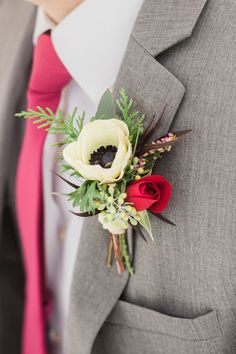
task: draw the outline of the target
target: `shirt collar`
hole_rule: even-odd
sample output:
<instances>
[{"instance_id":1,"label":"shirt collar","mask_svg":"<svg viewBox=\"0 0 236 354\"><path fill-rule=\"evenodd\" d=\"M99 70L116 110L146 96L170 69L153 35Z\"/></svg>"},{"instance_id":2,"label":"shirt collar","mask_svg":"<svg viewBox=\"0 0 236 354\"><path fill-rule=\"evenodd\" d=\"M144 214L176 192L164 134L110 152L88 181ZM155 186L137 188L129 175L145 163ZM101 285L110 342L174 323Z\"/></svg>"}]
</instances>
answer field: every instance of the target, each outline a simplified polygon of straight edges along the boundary
<instances>
[{"instance_id":1,"label":"shirt collar","mask_svg":"<svg viewBox=\"0 0 236 354\"><path fill-rule=\"evenodd\" d=\"M59 25L55 26L50 19L46 17L41 9L39 10L36 25L34 38L49 29L52 29L52 39L58 55L73 78L93 101L97 103L104 91L112 87L116 78L137 16L144 0L86 0L67 16Z\"/></svg>"},{"instance_id":2,"label":"shirt collar","mask_svg":"<svg viewBox=\"0 0 236 354\"><path fill-rule=\"evenodd\" d=\"M37 13L34 31L33 36L33 43L36 44L37 42L38 37L44 33L49 30L51 30L57 25L46 15L41 7L39 7Z\"/></svg>"}]
</instances>

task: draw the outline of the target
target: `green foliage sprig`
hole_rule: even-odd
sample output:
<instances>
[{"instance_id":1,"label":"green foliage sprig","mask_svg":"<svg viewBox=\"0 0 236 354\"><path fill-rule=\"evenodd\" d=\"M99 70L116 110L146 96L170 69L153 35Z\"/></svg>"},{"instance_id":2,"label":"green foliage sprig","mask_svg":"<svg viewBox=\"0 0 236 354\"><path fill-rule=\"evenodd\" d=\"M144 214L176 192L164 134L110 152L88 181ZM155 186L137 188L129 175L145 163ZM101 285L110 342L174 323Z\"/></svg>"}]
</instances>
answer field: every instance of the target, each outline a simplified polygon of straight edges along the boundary
<instances>
[{"instance_id":1,"label":"green foliage sprig","mask_svg":"<svg viewBox=\"0 0 236 354\"><path fill-rule=\"evenodd\" d=\"M69 194L69 199L67 200L72 201L73 208L74 207L80 207L80 211L82 212L95 213L97 206L96 200L100 200L101 196L98 185L98 182L94 181L86 181L81 185L82 186Z\"/></svg>"},{"instance_id":2,"label":"green foliage sprig","mask_svg":"<svg viewBox=\"0 0 236 354\"><path fill-rule=\"evenodd\" d=\"M85 116L84 111L81 116L77 114L77 108L75 108L72 114L63 115L63 111L59 109L56 116L51 109L47 108L43 109L43 108L37 105L37 110L30 109L26 111L24 111L15 114L16 117L23 118L28 118L34 119L33 123L38 125L37 127L38 129L45 128L48 133L51 134L63 135L61 140L57 143L53 145L60 147L68 144L78 139L80 133L83 127Z\"/></svg>"},{"instance_id":3,"label":"green foliage sprig","mask_svg":"<svg viewBox=\"0 0 236 354\"><path fill-rule=\"evenodd\" d=\"M126 94L124 89L120 89L120 97L116 102L121 113L121 117L123 121L127 124L129 130L130 136L130 140L133 146L133 151L135 154L135 150L138 140L139 136L141 136L144 132L143 121L144 123L145 116L140 114L138 111L134 111L133 109L134 103L133 99L130 99Z\"/></svg>"},{"instance_id":4,"label":"green foliage sprig","mask_svg":"<svg viewBox=\"0 0 236 354\"><path fill-rule=\"evenodd\" d=\"M102 97L95 115L91 120L98 119L110 119L115 118L120 119L127 124L129 131L129 138L132 144L133 150L133 155L125 171L124 178L116 184L116 189L118 194L115 199L119 198L120 194L125 193L127 184L133 181L138 173L133 167L133 161L139 137L144 131L143 123L145 116L134 110L134 101L127 96L124 89L119 89L120 96L116 103L116 107L113 96L110 90L107 90ZM44 108L37 106L35 110L31 109L16 114L17 117L26 119L28 118L33 119L33 123L36 124L38 129L44 128L50 134L61 135L61 139L53 146L60 147L70 144L78 139L84 125L85 113L81 115L77 115L77 108L70 114L64 115L61 109L55 115L50 108ZM94 181L84 181L79 173L71 166L65 163L61 151L58 157L60 162L62 173L67 173L79 179L82 186L75 190L68 195L69 199L72 203L73 207L79 207L82 212L94 213L101 210L114 208L118 205L108 203L110 196L108 191L104 190L98 182ZM115 108L117 108L117 113Z\"/></svg>"}]
</instances>

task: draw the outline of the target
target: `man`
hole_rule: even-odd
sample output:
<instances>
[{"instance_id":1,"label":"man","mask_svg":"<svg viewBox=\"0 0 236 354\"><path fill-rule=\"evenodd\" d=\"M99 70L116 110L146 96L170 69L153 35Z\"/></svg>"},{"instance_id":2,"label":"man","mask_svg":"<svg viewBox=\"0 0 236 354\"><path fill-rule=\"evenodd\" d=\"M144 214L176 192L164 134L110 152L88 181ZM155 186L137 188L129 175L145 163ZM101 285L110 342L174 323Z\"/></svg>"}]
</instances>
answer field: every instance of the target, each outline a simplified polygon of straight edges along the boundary
<instances>
[{"instance_id":1,"label":"man","mask_svg":"<svg viewBox=\"0 0 236 354\"><path fill-rule=\"evenodd\" d=\"M69 299L73 270L82 227L82 219L77 219L67 211L71 207L66 200L53 196L52 191L65 192L65 185L55 176L50 171L58 169L56 159L57 151L52 149L51 144L55 142L54 137L50 136L40 138L40 132L28 122L18 167L16 186L17 206L19 224L22 242L26 275L26 297L23 334L23 353L31 353L36 347L39 353L44 353L47 347L43 333L45 325L45 313L52 304L52 312L49 319L49 337L53 341L56 352L64 352L65 334L68 321L69 305ZM100 97L107 88L113 86L131 33L132 28L143 1L132 0L127 4L125 0L119 2L115 1L103 0L99 4L93 1L86 1L79 5L60 23L56 24L59 17L51 12L51 7L40 8L35 25L34 38L35 47L31 78L27 95L29 109L34 105L40 105L47 106L55 110L59 107L66 113L78 106L80 112L86 111L87 119L95 114ZM43 185L44 238L46 261L46 273L41 268L43 256L40 252L42 237L42 231L38 232L38 225L42 225L42 221L38 219L38 190ZM54 87L54 83L60 82L60 77L54 75L53 70L61 72L61 77L65 77L65 82L62 86ZM73 38L79 39L77 49L73 48ZM42 279L46 274L46 286L42 285ZM51 300L48 299L48 292L45 288L49 289ZM52 96L59 98L56 103ZM81 35L87 27L86 35ZM43 170L43 181L39 180L41 176ZM43 299L38 295L43 292ZM47 305L42 308L42 302ZM50 96L46 98L50 89ZM109 60L105 59L108 54ZM62 63L66 70L61 67ZM57 5L56 10L61 6ZM38 93L44 91L42 95Z\"/></svg>"},{"instance_id":2,"label":"man","mask_svg":"<svg viewBox=\"0 0 236 354\"><path fill-rule=\"evenodd\" d=\"M165 108L160 135L169 130L173 131L190 127L194 131L184 144L179 144L167 158L156 166L156 170L174 182L173 195L167 214L178 224L175 228L152 219L152 226L155 236L155 244L148 246L135 236L129 240L133 253L135 275L130 278L127 273L119 277L114 268L106 269L101 259L105 259L107 240L95 217L82 222L74 217L68 216L66 203L50 196L50 191L62 191L64 187L47 172L53 168L54 155L47 147L51 140L46 136L43 154L43 182L44 204L47 285L53 293L50 336L56 353L76 354L81 353L163 353L167 354L180 353L234 353L236 348L235 325L235 203L235 153L233 146L235 135L236 91L235 87L236 65L235 23L236 1L204 0L159 1L149 0L135 2L99 1L86 0L81 4L69 3L73 6L69 10L64 2L47 1L37 2L45 11L38 18L35 33L35 44L42 33L54 28L51 33L52 42L58 56L72 78L70 82L63 90L60 105L68 112L74 104L92 114L104 89L114 86L115 94L123 86L131 98L135 99L138 109L146 115L146 122ZM35 346L34 352L41 354L42 350Z\"/></svg>"}]
</instances>

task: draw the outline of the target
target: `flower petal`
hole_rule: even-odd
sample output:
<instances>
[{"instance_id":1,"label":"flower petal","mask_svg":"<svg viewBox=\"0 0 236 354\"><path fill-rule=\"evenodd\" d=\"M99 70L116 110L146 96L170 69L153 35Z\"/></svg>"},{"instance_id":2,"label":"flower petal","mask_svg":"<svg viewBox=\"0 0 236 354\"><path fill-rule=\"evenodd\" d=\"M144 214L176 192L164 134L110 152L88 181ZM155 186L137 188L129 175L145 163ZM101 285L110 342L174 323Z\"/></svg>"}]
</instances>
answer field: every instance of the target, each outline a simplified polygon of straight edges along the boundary
<instances>
[{"instance_id":1,"label":"flower petal","mask_svg":"<svg viewBox=\"0 0 236 354\"><path fill-rule=\"evenodd\" d=\"M138 211L142 211L150 208L151 210L151 206L155 204L156 202L156 200L147 198L143 198L142 196L135 196L127 199L128 202L133 204L136 210Z\"/></svg>"},{"instance_id":2,"label":"flower petal","mask_svg":"<svg viewBox=\"0 0 236 354\"><path fill-rule=\"evenodd\" d=\"M172 191L172 187L169 181L165 180L161 182L158 185L160 192L160 197L159 201L152 205L152 207L150 207L150 210L155 213L159 213L163 211L166 208L170 198Z\"/></svg>"},{"instance_id":3,"label":"flower petal","mask_svg":"<svg viewBox=\"0 0 236 354\"><path fill-rule=\"evenodd\" d=\"M91 180L97 180L102 182L100 183L111 183L115 182L123 177L125 169L128 163L132 153L132 146L129 140L129 131L127 125L119 119L111 119L109 120L96 120L87 124L82 130L77 142L73 142L66 147L63 152L64 159L85 178ZM110 168L103 168L98 165L90 165L91 154L99 148L99 147L108 145L117 146L117 152Z\"/></svg>"}]
</instances>

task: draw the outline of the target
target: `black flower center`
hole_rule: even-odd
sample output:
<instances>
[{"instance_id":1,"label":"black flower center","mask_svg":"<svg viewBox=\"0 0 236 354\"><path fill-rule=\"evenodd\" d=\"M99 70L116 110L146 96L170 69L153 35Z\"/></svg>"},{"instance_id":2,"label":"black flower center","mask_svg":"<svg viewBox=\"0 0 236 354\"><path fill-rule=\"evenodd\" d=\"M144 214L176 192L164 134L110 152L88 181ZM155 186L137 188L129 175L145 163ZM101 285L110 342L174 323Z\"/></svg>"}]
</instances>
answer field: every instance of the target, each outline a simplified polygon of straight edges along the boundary
<instances>
[{"instance_id":1,"label":"black flower center","mask_svg":"<svg viewBox=\"0 0 236 354\"><path fill-rule=\"evenodd\" d=\"M90 165L99 165L103 168L110 168L115 157L117 151L117 147L110 145L106 146L102 146L91 154L90 161L89 159Z\"/></svg>"}]
</instances>

